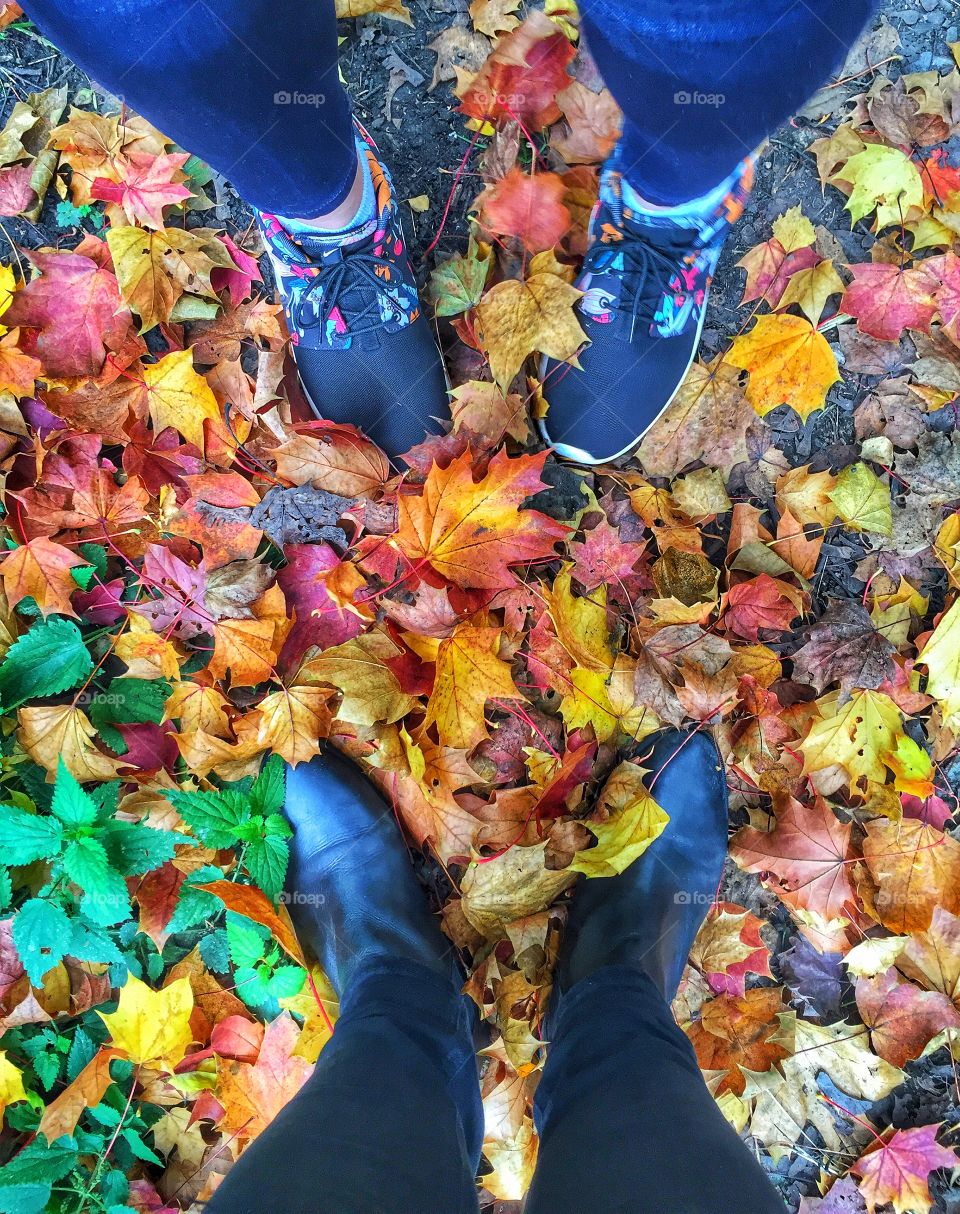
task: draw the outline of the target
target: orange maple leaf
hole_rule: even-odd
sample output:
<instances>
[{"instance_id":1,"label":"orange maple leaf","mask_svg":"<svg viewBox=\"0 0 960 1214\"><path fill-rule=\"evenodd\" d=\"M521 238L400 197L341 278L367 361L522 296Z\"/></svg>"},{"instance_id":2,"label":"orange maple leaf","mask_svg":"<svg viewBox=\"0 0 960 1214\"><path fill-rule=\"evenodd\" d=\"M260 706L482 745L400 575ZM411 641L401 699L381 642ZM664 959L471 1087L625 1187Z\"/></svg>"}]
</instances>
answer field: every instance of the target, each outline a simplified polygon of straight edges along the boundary
<instances>
[{"instance_id":1,"label":"orange maple leaf","mask_svg":"<svg viewBox=\"0 0 960 1214\"><path fill-rule=\"evenodd\" d=\"M418 569L428 563L438 575L459 586L492 589L506 588L514 583L511 564L554 557L554 542L567 536L569 528L537 510L520 510L522 502L546 486L540 476L547 453L510 459L502 449L491 460L485 476L474 482L471 452L466 451L446 468L432 465L420 496L403 495L398 498L399 528L392 542Z\"/></svg>"}]
</instances>

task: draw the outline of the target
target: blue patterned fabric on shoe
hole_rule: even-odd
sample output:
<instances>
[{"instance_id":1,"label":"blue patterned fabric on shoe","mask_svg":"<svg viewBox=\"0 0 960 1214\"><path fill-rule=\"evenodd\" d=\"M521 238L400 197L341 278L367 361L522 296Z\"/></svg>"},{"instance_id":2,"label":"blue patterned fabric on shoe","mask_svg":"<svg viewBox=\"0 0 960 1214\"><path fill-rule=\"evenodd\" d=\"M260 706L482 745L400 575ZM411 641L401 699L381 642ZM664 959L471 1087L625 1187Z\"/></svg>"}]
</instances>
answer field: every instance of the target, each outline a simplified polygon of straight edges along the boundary
<instances>
[{"instance_id":1,"label":"blue patterned fabric on shoe","mask_svg":"<svg viewBox=\"0 0 960 1214\"><path fill-rule=\"evenodd\" d=\"M282 298L298 370L308 399L319 416L359 426L391 456L406 451L430 432L440 432L438 419L447 413L446 378L433 333L422 312L391 179L369 135L357 124L360 146L373 182L376 200L375 217L336 234L304 229L289 230L277 215L262 212L258 215Z\"/></svg>"},{"instance_id":2,"label":"blue patterned fabric on shoe","mask_svg":"<svg viewBox=\"0 0 960 1214\"><path fill-rule=\"evenodd\" d=\"M579 355L581 369L546 360L543 367L544 392L550 408L542 425L545 439L562 455L585 463L601 463L631 452L674 397L696 353L712 278L726 237L742 213L753 181L753 157L743 161L729 178L703 198L676 207L660 208L648 204L632 189L617 166L616 154L601 176L600 195L590 221L590 244L576 287L584 293L577 303L578 318L590 342Z\"/></svg>"}]
</instances>

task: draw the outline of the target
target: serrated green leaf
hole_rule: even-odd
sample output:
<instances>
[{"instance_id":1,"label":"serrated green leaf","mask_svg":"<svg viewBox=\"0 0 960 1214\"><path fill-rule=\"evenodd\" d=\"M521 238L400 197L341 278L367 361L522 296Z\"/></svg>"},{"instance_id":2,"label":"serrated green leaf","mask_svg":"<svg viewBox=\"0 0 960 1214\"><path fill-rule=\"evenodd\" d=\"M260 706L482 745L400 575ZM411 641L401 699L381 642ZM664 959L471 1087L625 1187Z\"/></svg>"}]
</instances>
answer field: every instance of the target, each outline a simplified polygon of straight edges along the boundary
<instances>
[{"instance_id":1,"label":"serrated green leaf","mask_svg":"<svg viewBox=\"0 0 960 1214\"><path fill-rule=\"evenodd\" d=\"M262 959L268 943L267 937L259 931L255 925L232 912L227 912L226 935L230 953L230 959L236 967L249 968L255 966Z\"/></svg>"},{"instance_id":2,"label":"serrated green leaf","mask_svg":"<svg viewBox=\"0 0 960 1214\"><path fill-rule=\"evenodd\" d=\"M63 827L58 820L29 813L13 805L0 805L0 854L9 865L23 865L42 858L53 858L60 853L63 843Z\"/></svg>"},{"instance_id":3,"label":"serrated green leaf","mask_svg":"<svg viewBox=\"0 0 960 1214\"><path fill-rule=\"evenodd\" d=\"M84 1067L92 1060L97 1051L97 1047L89 1035L81 1028L76 1028L67 1058L66 1076L69 1083L73 1081Z\"/></svg>"},{"instance_id":4,"label":"serrated green leaf","mask_svg":"<svg viewBox=\"0 0 960 1214\"><path fill-rule=\"evenodd\" d=\"M123 954L104 928L81 917L72 921L73 934L67 952L78 960L99 963L123 963Z\"/></svg>"},{"instance_id":5,"label":"serrated green leaf","mask_svg":"<svg viewBox=\"0 0 960 1214\"><path fill-rule=\"evenodd\" d=\"M264 817L279 812L283 807L285 796L285 765L279 755L270 755L254 782L249 794L251 813Z\"/></svg>"},{"instance_id":6,"label":"serrated green leaf","mask_svg":"<svg viewBox=\"0 0 960 1214\"><path fill-rule=\"evenodd\" d=\"M467 255L456 254L437 266L431 275L429 287L430 298L434 303L436 315L444 317L459 315L473 307L480 301L492 261L490 255L484 258L478 257L472 240Z\"/></svg>"},{"instance_id":7,"label":"serrated green leaf","mask_svg":"<svg viewBox=\"0 0 960 1214\"><path fill-rule=\"evenodd\" d=\"M245 864L255 883L274 901L278 898L283 886L289 859L289 847L286 839L274 834L267 835L248 844L244 854Z\"/></svg>"},{"instance_id":8,"label":"serrated green leaf","mask_svg":"<svg viewBox=\"0 0 960 1214\"><path fill-rule=\"evenodd\" d=\"M132 1129L126 1128L120 1133L135 1157L141 1160L155 1164L161 1168L165 1166L164 1161L157 1156L138 1136Z\"/></svg>"},{"instance_id":9,"label":"serrated green leaf","mask_svg":"<svg viewBox=\"0 0 960 1214\"><path fill-rule=\"evenodd\" d=\"M68 877L83 890L82 906L85 914L96 923L105 926L113 925L129 917L131 913L129 897L123 877L111 866L104 847L97 839L83 838L69 843L63 855L63 865Z\"/></svg>"},{"instance_id":10,"label":"serrated green leaf","mask_svg":"<svg viewBox=\"0 0 960 1214\"><path fill-rule=\"evenodd\" d=\"M67 915L57 904L43 899L35 898L26 902L15 916L12 925L13 942L33 986L41 986L44 975L61 961L70 943L72 935L72 925Z\"/></svg>"},{"instance_id":11,"label":"serrated green leaf","mask_svg":"<svg viewBox=\"0 0 960 1214\"><path fill-rule=\"evenodd\" d=\"M302 967L294 965L282 965L277 967L267 984L268 993L272 997L278 999L295 996L302 990L306 977L306 972Z\"/></svg>"},{"instance_id":12,"label":"serrated green leaf","mask_svg":"<svg viewBox=\"0 0 960 1214\"><path fill-rule=\"evenodd\" d=\"M98 577L102 580L106 580L108 569L108 554L106 548L102 545L88 542L80 544L78 549L80 553L93 567Z\"/></svg>"},{"instance_id":13,"label":"serrated green leaf","mask_svg":"<svg viewBox=\"0 0 960 1214\"><path fill-rule=\"evenodd\" d=\"M56 818L68 829L91 825L97 820L97 805L83 789L65 765L62 756L58 759L58 766L51 809Z\"/></svg>"},{"instance_id":14,"label":"serrated green leaf","mask_svg":"<svg viewBox=\"0 0 960 1214\"><path fill-rule=\"evenodd\" d=\"M59 616L52 616L36 623L10 646L0 666L0 701L8 711L29 699L55 695L78 686L93 670L93 662L85 646L79 628L72 621Z\"/></svg>"},{"instance_id":15,"label":"serrated green leaf","mask_svg":"<svg viewBox=\"0 0 960 1214\"><path fill-rule=\"evenodd\" d=\"M229 967L230 954L226 930L217 930L201 938L199 946L200 954L206 966L217 973L226 973Z\"/></svg>"},{"instance_id":16,"label":"serrated green leaf","mask_svg":"<svg viewBox=\"0 0 960 1214\"><path fill-rule=\"evenodd\" d=\"M139 823L131 823L114 820L106 824L100 835L100 839L114 868L124 876L139 875L156 869L174 856L176 843L186 841L186 837L175 832L162 830Z\"/></svg>"},{"instance_id":17,"label":"serrated green leaf","mask_svg":"<svg viewBox=\"0 0 960 1214\"><path fill-rule=\"evenodd\" d=\"M179 790L173 790L165 794L186 823L201 841L214 848L230 847L237 841L237 827L248 819L250 810L247 801L231 791L216 792Z\"/></svg>"},{"instance_id":18,"label":"serrated green leaf","mask_svg":"<svg viewBox=\"0 0 960 1214\"><path fill-rule=\"evenodd\" d=\"M97 694L90 706L88 715L97 729L101 730L105 724L130 723L159 723L163 720L164 706L172 687L165 679L150 680L128 677L113 678L105 690Z\"/></svg>"}]
</instances>

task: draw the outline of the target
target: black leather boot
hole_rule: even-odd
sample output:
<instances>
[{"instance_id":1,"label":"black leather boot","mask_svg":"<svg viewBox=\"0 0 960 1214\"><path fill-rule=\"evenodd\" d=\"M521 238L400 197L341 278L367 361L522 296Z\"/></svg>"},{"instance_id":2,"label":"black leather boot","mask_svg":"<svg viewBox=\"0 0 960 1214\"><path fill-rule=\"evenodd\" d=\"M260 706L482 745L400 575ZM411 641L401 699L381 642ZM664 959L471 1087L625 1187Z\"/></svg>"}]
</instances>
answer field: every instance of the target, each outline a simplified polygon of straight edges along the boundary
<instances>
[{"instance_id":1,"label":"black leather boot","mask_svg":"<svg viewBox=\"0 0 960 1214\"><path fill-rule=\"evenodd\" d=\"M650 770L645 782L670 819L662 834L639 859L617 877L582 879L575 891L555 976L561 993L604 966L627 965L648 974L668 1001L675 995L693 940L715 896L727 850L727 790L722 762L714 740L703 732L691 734L669 729L641 743L641 765Z\"/></svg>"},{"instance_id":2,"label":"black leather boot","mask_svg":"<svg viewBox=\"0 0 960 1214\"><path fill-rule=\"evenodd\" d=\"M393 810L353 762L329 747L320 756L287 771L285 813L294 829L286 884L287 904L301 939L310 946L339 995L359 963L374 958L419 962L447 978L456 974L456 951L443 935L416 878Z\"/></svg>"}]
</instances>

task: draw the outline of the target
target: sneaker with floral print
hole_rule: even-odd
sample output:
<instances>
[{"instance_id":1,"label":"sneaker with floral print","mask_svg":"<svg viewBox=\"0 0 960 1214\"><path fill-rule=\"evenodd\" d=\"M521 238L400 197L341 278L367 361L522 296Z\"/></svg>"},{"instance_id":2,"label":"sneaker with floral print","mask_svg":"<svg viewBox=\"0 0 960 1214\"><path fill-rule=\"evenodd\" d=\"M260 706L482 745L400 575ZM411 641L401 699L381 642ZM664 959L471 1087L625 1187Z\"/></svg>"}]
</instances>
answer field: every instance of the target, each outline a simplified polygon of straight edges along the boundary
<instances>
[{"instance_id":1,"label":"sneaker with floral print","mask_svg":"<svg viewBox=\"0 0 960 1214\"><path fill-rule=\"evenodd\" d=\"M357 122L358 146L372 177L376 201L374 218L335 234L303 229L291 230L279 216L265 212L258 214L284 307L296 363L306 395L318 417L358 426L391 456L406 451L429 434L442 431L438 421L447 411L446 380L442 360L429 324L422 311L391 178L371 138Z\"/></svg>"},{"instance_id":2,"label":"sneaker with floral print","mask_svg":"<svg viewBox=\"0 0 960 1214\"><path fill-rule=\"evenodd\" d=\"M590 243L576 287L584 293L576 305L579 320L590 342L579 353L580 368L546 359L542 367L543 389L549 408L541 426L545 440L562 456L586 464L600 464L630 454L673 399L697 352L712 278L726 237L741 215L753 181L753 157L745 159L728 179L702 198L672 208L649 205L631 186L617 167L616 151L601 176L599 198L590 220Z\"/></svg>"}]
</instances>

